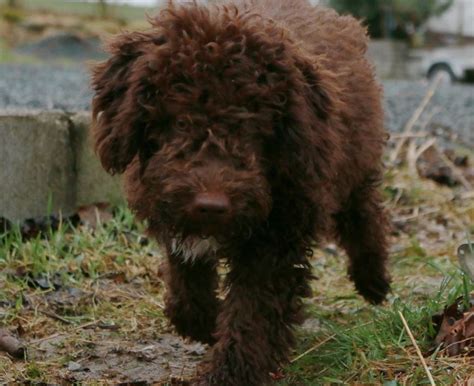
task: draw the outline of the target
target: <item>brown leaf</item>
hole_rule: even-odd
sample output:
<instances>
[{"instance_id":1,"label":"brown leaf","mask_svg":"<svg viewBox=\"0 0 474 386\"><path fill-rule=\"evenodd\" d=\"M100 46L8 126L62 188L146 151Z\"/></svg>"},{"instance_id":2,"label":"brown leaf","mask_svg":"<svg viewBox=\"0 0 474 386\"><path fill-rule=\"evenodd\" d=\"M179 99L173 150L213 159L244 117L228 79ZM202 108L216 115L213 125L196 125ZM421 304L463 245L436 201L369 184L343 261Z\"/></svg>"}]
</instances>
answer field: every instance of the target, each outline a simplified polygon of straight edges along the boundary
<instances>
[{"instance_id":1,"label":"brown leaf","mask_svg":"<svg viewBox=\"0 0 474 386\"><path fill-rule=\"evenodd\" d=\"M25 357L26 350L22 343L7 330L3 329L0 329L0 351L3 351L16 358L21 359Z\"/></svg>"},{"instance_id":2,"label":"brown leaf","mask_svg":"<svg viewBox=\"0 0 474 386\"><path fill-rule=\"evenodd\" d=\"M81 221L84 225L88 226L93 229L97 228L98 224L102 224L107 222L113 219L113 215L111 211L110 205L107 203L98 203L86 206L82 206L78 208L77 212Z\"/></svg>"},{"instance_id":3,"label":"brown leaf","mask_svg":"<svg viewBox=\"0 0 474 386\"><path fill-rule=\"evenodd\" d=\"M274 382L280 380L285 379L285 375L281 369L279 369L274 372L270 372L270 376Z\"/></svg>"},{"instance_id":4,"label":"brown leaf","mask_svg":"<svg viewBox=\"0 0 474 386\"><path fill-rule=\"evenodd\" d=\"M452 168L444 163L439 154L435 149L431 148L423 153L420 157L417 165L418 171L421 176L425 178L431 179L440 184L450 186L454 186L459 183Z\"/></svg>"},{"instance_id":5,"label":"brown leaf","mask_svg":"<svg viewBox=\"0 0 474 386\"><path fill-rule=\"evenodd\" d=\"M435 342L438 347L440 343L448 356L465 355L474 355L474 306L472 306L465 312L461 312L462 298L458 298L453 304L446 308L442 316L442 320ZM474 301L474 297L471 297L471 305Z\"/></svg>"},{"instance_id":6,"label":"brown leaf","mask_svg":"<svg viewBox=\"0 0 474 386\"><path fill-rule=\"evenodd\" d=\"M459 155L452 149L446 149L444 152L447 158L451 160L456 166L461 167L465 167L469 166L469 156L467 155Z\"/></svg>"}]
</instances>

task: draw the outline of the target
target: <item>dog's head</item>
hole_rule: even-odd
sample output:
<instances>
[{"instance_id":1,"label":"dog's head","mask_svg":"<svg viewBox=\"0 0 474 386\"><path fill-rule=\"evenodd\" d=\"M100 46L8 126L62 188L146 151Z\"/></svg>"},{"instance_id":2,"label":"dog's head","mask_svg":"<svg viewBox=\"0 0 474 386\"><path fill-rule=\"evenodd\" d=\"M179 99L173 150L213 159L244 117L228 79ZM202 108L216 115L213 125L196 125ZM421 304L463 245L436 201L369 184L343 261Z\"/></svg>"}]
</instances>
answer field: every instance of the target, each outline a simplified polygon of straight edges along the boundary
<instances>
[{"instance_id":1,"label":"dog's head","mask_svg":"<svg viewBox=\"0 0 474 386\"><path fill-rule=\"evenodd\" d=\"M129 203L141 219L148 219L151 230L170 240L190 241L190 237L211 236L222 241L249 236L255 227L266 222L272 210L275 192L284 189L300 189L309 175L317 173L313 154L319 145L324 154L324 132L314 129L315 125L323 127L332 109L330 82L315 71L317 67L290 38L283 29L250 13L241 14L233 8L208 9L195 4L188 6L171 6L152 21L150 31L125 33L115 38L109 46L110 58L93 69L93 132L97 151L105 169L112 173L126 172Z\"/></svg>"}]
</instances>

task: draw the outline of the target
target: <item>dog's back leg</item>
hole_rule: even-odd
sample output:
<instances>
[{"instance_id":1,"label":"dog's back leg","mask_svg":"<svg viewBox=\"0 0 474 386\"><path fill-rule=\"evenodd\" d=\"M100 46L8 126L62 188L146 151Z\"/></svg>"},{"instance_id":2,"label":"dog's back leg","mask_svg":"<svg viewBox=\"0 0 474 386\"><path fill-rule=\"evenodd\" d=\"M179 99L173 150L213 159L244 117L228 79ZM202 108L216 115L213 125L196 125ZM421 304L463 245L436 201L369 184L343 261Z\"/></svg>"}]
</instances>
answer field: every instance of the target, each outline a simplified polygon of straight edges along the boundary
<instances>
[{"instance_id":1,"label":"dog's back leg","mask_svg":"<svg viewBox=\"0 0 474 386\"><path fill-rule=\"evenodd\" d=\"M349 257L349 275L359 293L372 303L379 303L383 301L390 289L390 280L386 268L388 254L387 249L388 224L381 203L382 199L374 179L369 179L365 184L355 190L351 195L345 210L336 216L337 226L341 246L345 249Z\"/></svg>"},{"instance_id":2,"label":"dog's back leg","mask_svg":"<svg viewBox=\"0 0 474 386\"><path fill-rule=\"evenodd\" d=\"M215 261L206 261L202 259L194 261L185 261L180 255L170 254L167 261L163 264L162 269L163 276L167 289L165 296L165 313L180 335L209 344L214 344L213 334L215 327L218 310L218 301L216 292L218 288L218 278Z\"/></svg>"}]
</instances>

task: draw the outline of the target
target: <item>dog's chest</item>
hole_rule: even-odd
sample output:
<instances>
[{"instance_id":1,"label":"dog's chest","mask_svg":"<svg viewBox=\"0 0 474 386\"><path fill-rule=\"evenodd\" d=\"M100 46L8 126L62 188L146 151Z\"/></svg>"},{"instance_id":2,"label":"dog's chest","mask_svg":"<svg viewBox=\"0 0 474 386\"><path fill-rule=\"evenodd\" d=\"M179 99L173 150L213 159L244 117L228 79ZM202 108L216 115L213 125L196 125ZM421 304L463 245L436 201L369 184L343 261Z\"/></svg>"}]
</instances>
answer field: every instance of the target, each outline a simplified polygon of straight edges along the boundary
<instances>
[{"instance_id":1,"label":"dog's chest","mask_svg":"<svg viewBox=\"0 0 474 386\"><path fill-rule=\"evenodd\" d=\"M196 259L209 257L214 256L219 249L220 249L220 245L217 240L213 237L209 237L204 239L199 237L188 237L183 240L178 237L172 239L171 244L171 253L175 255L180 255L185 262L191 262Z\"/></svg>"}]
</instances>

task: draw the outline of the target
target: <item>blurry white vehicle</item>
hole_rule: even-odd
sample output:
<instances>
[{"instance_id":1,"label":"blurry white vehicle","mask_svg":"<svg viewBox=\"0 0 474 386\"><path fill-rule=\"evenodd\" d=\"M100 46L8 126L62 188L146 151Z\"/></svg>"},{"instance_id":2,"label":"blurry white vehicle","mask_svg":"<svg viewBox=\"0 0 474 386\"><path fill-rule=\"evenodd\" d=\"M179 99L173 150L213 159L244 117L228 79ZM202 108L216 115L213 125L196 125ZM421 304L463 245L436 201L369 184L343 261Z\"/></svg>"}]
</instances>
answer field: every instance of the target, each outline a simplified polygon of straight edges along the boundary
<instances>
[{"instance_id":1,"label":"blurry white vehicle","mask_svg":"<svg viewBox=\"0 0 474 386\"><path fill-rule=\"evenodd\" d=\"M416 55L420 61L420 66L419 68L423 75L431 79L438 75L442 76L442 80L446 82L463 81L474 82L474 45L461 46L437 48L432 50L421 50L417 51Z\"/></svg>"}]
</instances>

